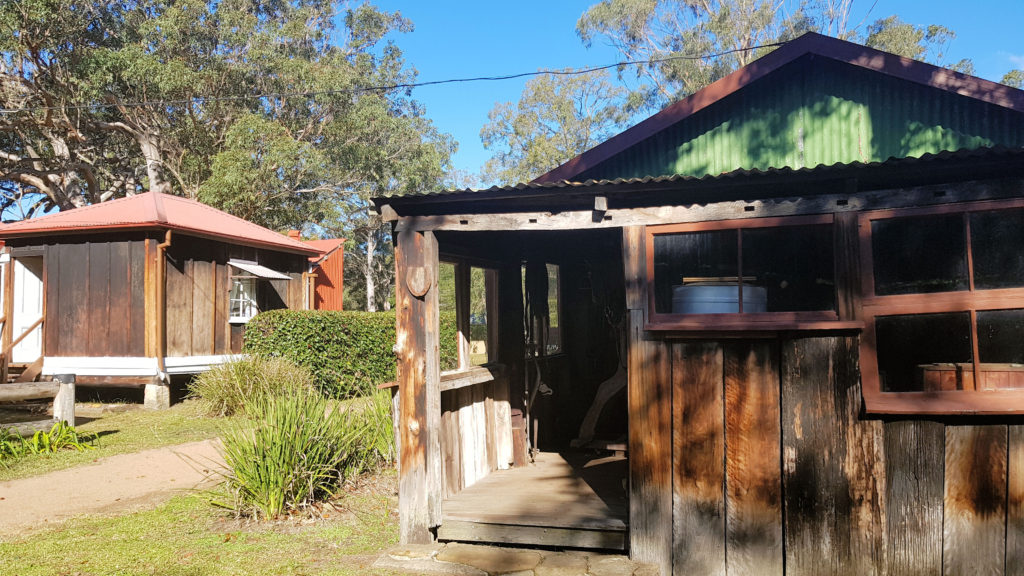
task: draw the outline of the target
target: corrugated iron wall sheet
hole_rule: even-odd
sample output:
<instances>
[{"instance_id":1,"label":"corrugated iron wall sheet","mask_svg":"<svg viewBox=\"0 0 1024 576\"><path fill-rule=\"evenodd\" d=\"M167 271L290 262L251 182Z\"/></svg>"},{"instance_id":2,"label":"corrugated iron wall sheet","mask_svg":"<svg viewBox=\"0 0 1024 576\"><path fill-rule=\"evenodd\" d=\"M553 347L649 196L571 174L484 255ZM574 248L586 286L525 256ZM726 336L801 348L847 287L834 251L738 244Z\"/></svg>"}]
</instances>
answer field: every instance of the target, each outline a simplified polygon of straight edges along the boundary
<instances>
[{"instance_id":1,"label":"corrugated iron wall sheet","mask_svg":"<svg viewBox=\"0 0 1024 576\"><path fill-rule=\"evenodd\" d=\"M339 247L337 251L329 255L327 259L314 271L317 275L314 282L314 310L343 310L344 274L344 249Z\"/></svg>"},{"instance_id":2,"label":"corrugated iron wall sheet","mask_svg":"<svg viewBox=\"0 0 1024 576\"><path fill-rule=\"evenodd\" d=\"M624 178L680 174L699 176L729 172L739 169L800 168L839 163L883 161L892 158L917 157L926 153L993 146L1024 146L1024 114L965 97L819 57L805 57L580 175L579 180Z\"/></svg>"}]
</instances>

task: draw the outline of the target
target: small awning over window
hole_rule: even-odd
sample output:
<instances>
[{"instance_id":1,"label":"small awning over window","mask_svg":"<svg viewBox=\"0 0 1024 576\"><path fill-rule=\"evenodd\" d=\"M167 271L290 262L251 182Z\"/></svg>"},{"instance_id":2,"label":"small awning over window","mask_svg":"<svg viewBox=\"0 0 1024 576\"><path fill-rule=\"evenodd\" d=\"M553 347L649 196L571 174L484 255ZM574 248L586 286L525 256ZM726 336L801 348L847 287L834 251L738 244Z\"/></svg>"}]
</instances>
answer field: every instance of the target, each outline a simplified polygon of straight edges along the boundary
<instances>
[{"instance_id":1,"label":"small awning over window","mask_svg":"<svg viewBox=\"0 0 1024 576\"><path fill-rule=\"evenodd\" d=\"M291 280L291 277L283 273L275 271L251 261L244 260L230 259L228 263L234 267L249 273L256 277L273 280Z\"/></svg>"}]
</instances>

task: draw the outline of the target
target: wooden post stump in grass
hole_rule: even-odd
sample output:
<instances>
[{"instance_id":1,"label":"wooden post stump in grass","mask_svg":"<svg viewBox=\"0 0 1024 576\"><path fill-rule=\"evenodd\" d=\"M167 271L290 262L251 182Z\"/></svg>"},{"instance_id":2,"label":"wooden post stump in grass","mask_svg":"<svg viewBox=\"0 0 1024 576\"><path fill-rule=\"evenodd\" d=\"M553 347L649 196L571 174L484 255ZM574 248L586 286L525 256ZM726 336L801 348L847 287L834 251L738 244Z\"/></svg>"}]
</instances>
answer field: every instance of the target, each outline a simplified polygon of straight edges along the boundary
<instances>
[{"instance_id":1,"label":"wooden post stump in grass","mask_svg":"<svg viewBox=\"0 0 1024 576\"><path fill-rule=\"evenodd\" d=\"M65 421L69 426L75 426L75 390L76 376L73 374L61 374L54 377L59 386L57 393L54 399L53 410L53 418L55 422Z\"/></svg>"}]
</instances>

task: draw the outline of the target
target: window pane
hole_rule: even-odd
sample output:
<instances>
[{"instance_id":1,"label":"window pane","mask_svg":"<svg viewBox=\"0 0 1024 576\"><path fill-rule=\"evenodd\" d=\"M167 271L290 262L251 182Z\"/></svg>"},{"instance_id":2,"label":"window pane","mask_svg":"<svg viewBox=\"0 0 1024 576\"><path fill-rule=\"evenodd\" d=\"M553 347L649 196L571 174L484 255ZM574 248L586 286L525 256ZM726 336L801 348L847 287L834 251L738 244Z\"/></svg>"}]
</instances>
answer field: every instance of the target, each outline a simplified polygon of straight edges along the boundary
<instances>
[{"instance_id":1,"label":"window pane","mask_svg":"<svg viewBox=\"0 0 1024 576\"><path fill-rule=\"evenodd\" d=\"M691 306L679 297L673 305L673 295L684 283L684 277L687 285L722 285L716 287L722 294L720 300L735 302L738 296L736 278L738 274L738 235L736 230L715 231L658 235L654 236L654 272L655 310L659 313L698 313L701 305ZM721 280L732 277L731 282ZM725 311L735 312L739 310L733 309ZM708 312L722 311L713 309Z\"/></svg>"},{"instance_id":2,"label":"window pane","mask_svg":"<svg viewBox=\"0 0 1024 576\"><path fill-rule=\"evenodd\" d=\"M546 345L546 355L556 354L562 350L559 313L560 309L559 302L560 296L559 285L560 275L559 265L547 264L548 286L548 308L550 320L548 338Z\"/></svg>"},{"instance_id":3,"label":"window pane","mask_svg":"<svg viewBox=\"0 0 1024 576\"><path fill-rule=\"evenodd\" d=\"M882 295L941 292L966 290L968 286L966 259L966 245L962 215L949 215L914 218L901 218L872 221L872 251L874 263L875 294Z\"/></svg>"},{"instance_id":4,"label":"window pane","mask_svg":"<svg viewBox=\"0 0 1024 576\"><path fill-rule=\"evenodd\" d=\"M970 215L975 286L978 289L992 289L1024 286L1024 210L1017 209L974 213Z\"/></svg>"},{"instance_id":5,"label":"window pane","mask_svg":"<svg viewBox=\"0 0 1024 576\"><path fill-rule=\"evenodd\" d=\"M977 321L980 374L978 389L1024 389L1024 310L977 311Z\"/></svg>"},{"instance_id":6,"label":"window pane","mask_svg":"<svg viewBox=\"0 0 1024 576\"><path fill-rule=\"evenodd\" d=\"M487 363L490 351L488 347L488 340L487 295L485 269L472 267L470 277L470 365L481 365Z\"/></svg>"},{"instance_id":7,"label":"window pane","mask_svg":"<svg viewBox=\"0 0 1024 576\"><path fill-rule=\"evenodd\" d=\"M970 377L972 354L970 316L968 312L891 316L877 317L875 329L879 374L883 391L953 390L973 387ZM968 371L966 382L963 372Z\"/></svg>"},{"instance_id":8,"label":"window pane","mask_svg":"<svg viewBox=\"0 0 1024 576\"><path fill-rule=\"evenodd\" d=\"M758 287L763 293L753 295L767 298L767 305L759 310L754 307L760 303L756 298L753 302L748 300L748 291L744 292L744 312L811 311L835 310L834 261L834 251L831 225L811 225L773 228L742 229L742 251L744 284Z\"/></svg>"},{"instance_id":9,"label":"window pane","mask_svg":"<svg viewBox=\"0 0 1024 576\"><path fill-rule=\"evenodd\" d=\"M979 361L986 363L1005 363L1024 364L1024 310L977 311Z\"/></svg>"},{"instance_id":10,"label":"window pane","mask_svg":"<svg viewBox=\"0 0 1024 576\"><path fill-rule=\"evenodd\" d=\"M438 283L439 316L440 328L440 370L446 371L458 369L458 335L455 290L455 265L450 262L439 262Z\"/></svg>"}]
</instances>

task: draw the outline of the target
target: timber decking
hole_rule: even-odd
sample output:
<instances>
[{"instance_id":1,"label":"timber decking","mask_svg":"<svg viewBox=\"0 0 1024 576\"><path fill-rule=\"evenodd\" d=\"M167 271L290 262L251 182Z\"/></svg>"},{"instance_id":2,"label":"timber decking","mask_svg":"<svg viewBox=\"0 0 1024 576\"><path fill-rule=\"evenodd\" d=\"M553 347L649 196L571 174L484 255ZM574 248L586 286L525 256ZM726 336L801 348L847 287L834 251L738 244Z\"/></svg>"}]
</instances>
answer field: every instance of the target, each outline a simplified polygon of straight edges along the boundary
<instances>
[{"instance_id":1,"label":"timber decking","mask_svg":"<svg viewBox=\"0 0 1024 576\"><path fill-rule=\"evenodd\" d=\"M625 549L627 537L628 502L624 485L627 470L625 458L615 456L596 459L581 453L538 453L535 462L524 467L496 471L443 502L442 524L438 531L438 539L587 548Z\"/></svg>"}]
</instances>

